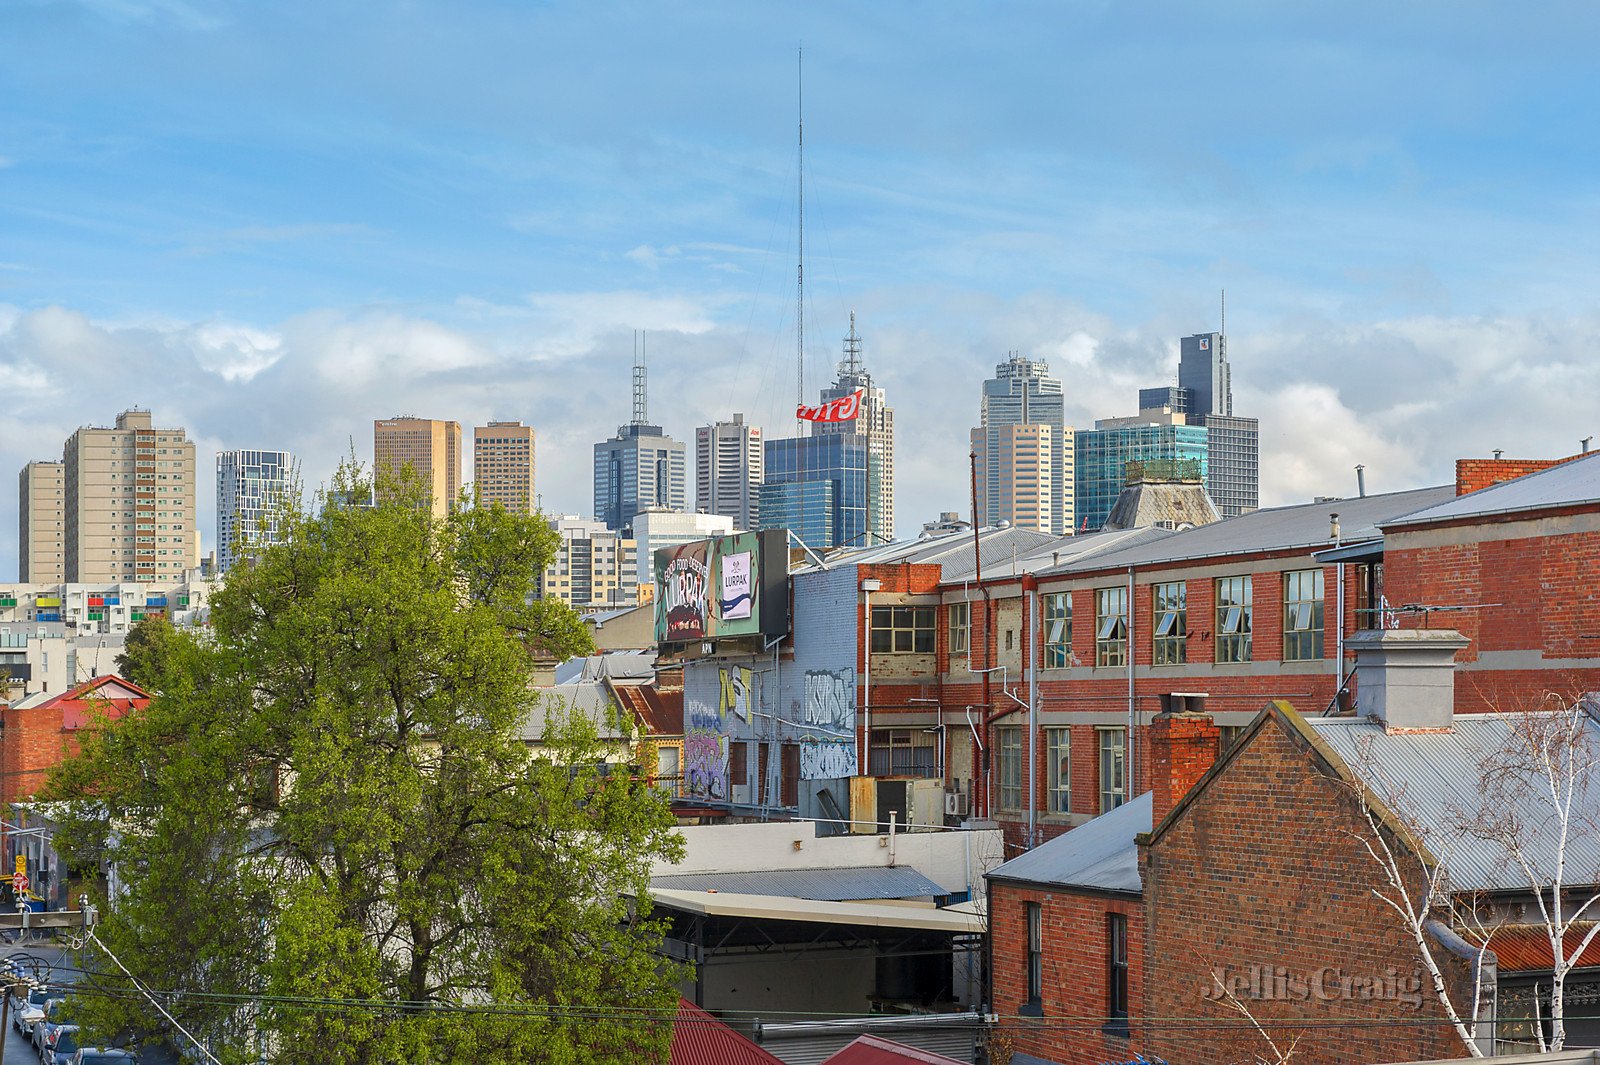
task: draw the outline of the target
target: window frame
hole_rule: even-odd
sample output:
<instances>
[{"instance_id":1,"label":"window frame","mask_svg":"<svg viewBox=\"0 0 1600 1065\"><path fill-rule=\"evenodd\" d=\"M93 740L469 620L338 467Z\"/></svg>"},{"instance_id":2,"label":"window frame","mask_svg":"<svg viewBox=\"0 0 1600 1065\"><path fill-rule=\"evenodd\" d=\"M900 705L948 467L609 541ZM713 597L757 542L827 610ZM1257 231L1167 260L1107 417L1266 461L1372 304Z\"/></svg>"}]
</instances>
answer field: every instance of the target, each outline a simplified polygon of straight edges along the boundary
<instances>
[{"instance_id":1,"label":"window frame","mask_svg":"<svg viewBox=\"0 0 1600 1065\"><path fill-rule=\"evenodd\" d=\"M1024 901L1024 910L1026 933L1025 978L1026 1004L1037 1009L1042 1006L1043 978L1043 936L1042 905L1036 901Z\"/></svg>"},{"instance_id":2,"label":"window frame","mask_svg":"<svg viewBox=\"0 0 1600 1065\"><path fill-rule=\"evenodd\" d=\"M999 726L996 730L996 796L999 808L1005 810L1023 810L1025 776L1023 772L1024 757L1021 726Z\"/></svg>"},{"instance_id":3,"label":"window frame","mask_svg":"<svg viewBox=\"0 0 1600 1065\"><path fill-rule=\"evenodd\" d=\"M1105 813L1127 803L1127 731L1125 726L1105 726L1097 728L1097 751L1099 802L1099 813ZM1113 739L1121 742L1107 743ZM1111 783L1115 778L1115 787Z\"/></svg>"},{"instance_id":4,"label":"window frame","mask_svg":"<svg viewBox=\"0 0 1600 1065\"><path fill-rule=\"evenodd\" d=\"M923 778L936 778L938 774L938 738L920 728L898 728L873 726L869 739L868 762L868 776L909 776Z\"/></svg>"},{"instance_id":5,"label":"window frame","mask_svg":"<svg viewBox=\"0 0 1600 1065\"><path fill-rule=\"evenodd\" d=\"M1151 586L1152 620L1152 665L1172 665L1185 664L1187 660L1187 608L1186 581L1157 582Z\"/></svg>"},{"instance_id":6,"label":"window frame","mask_svg":"<svg viewBox=\"0 0 1600 1065\"><path fill-rule=\"evenodd\" d=\"M1282 578L1283 620L1283 661L1320 661L1324 656L1325 596L1325 575L1321 568L1284 571ZM1305 598L1305 583L1311 583L1314 597ZM1305 625L1295 624L1297 614L1303 614Z\"/></svg>"},{"instance_id":7,"label":"window frame","mask_svg":"<svg viewBox=\"0 0 1600 1065\"><path fill-rule=\"evenodd\" d=\"M1046 729L1046 744L1048 763L1047 790L1048 814L1067 814L1071 812L1071 729L1066 727Z\"/></svg>"},{"instance_id":8,"label":"window frame","mask_svg":"<svg viewBox=\"0 0 1600 1065\"><path fill-rule=\"evenodd\" d=\"M936 604L874 604L871 608L869 631L869 644L872 654L930 654L934 652L936 641Z\"/></svg>"},{"instance_id":9,"label":"window frame","mask_svg":"<svg viewBox=\"0 0 1600 1065\"><path fill-rule=\"evenodd\" d=\"M1215 603L1215 661L1220 664L1253 662L1253 574L1236 575L1216 578L1214 585Z\"/></svg>"},{"instance_id":10,"label":"window frame","mask_svg":"<svg viewBox=\"0 0 1600 1065\"><path fill-rule=\"evenodd\" d=\"M1042 594L1042 628L1041 633L1044 652L1043 669L1066 668L1071 665L1072 621L1072 595L1070 591Z\"/></svg>"},{"instance_id":11,"label":"window frame","mask_svg":"<svg viewBox=\"0 0 1600 1065\"><path fill-rule=\"evenodd\" d=\"M948 636L948 650L951 655L968 653L970 642L970 602L948 603L947 619ZM959 613L960 622L956 621Z\"/></svg>"},{"instance_id":12,"label":"window frame","mask_svg":"<svg viewBox=\"0 0 1600 1065\"><path fill-rule=\"evenodd\" d=\"M1107 998L1108 1028L1125 1033L1128 1029L1129 1007L1129 991L1128 920L1125 914L1108 912L1106 926Z\"/></svg>"},{"instance_id":13,"label":"window frame","mask_svg":"<svg viewBox=\"0 0 1600 1065\"><path fill-rule=\"evenodd\" d=\"M1128 599L1126 586L1116 585L1095 589L1095 663L1097 667L1122 667L1128 664ZM1106 608L1120 604L1120 612Z\"/></svg>"}]
</instances>

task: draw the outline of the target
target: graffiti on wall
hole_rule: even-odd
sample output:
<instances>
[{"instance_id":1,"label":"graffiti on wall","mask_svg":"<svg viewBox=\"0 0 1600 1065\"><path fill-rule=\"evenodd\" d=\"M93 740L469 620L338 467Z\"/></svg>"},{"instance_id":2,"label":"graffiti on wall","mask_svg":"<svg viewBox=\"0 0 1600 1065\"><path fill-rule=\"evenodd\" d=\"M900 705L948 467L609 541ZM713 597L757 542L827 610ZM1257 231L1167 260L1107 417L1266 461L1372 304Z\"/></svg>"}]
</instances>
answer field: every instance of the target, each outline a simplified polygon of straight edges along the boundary
<instances>
[{"instance_id":1,"label":"graffiti on wall","mask_svg":"<svg viewBox=\"0 0 1600 1065\"><path fill-rule=\"evenodd\" d=\"M687 794L704 798L726 800L728 796L728 739L722 732L720 711L696 700L686 700L683 773Z\"/></svg>"},{"instance_id":2,"label":"graffiti on wall","mask_svg":"<svg viewBox=\"0 0 1600 1065\"><path fill-rule=\"evenodd\" d=\"M854 669L846 669L837 671L809 670L804 674L804 692L803 721L814 728L841 736L853 737L855 728L855 710L856 690Z\"/></svg>"},{"instance_id":3,"label":"graffiti on wall","mask_svg":"<svg viewBox=\"0 0 1600 1065\"><path fill-rule=\"evenodd\" d=\"M742 720L749 721L752 709L759 705L759 693L756 687L759 675L747 667L724 667L719 671L721 692L719 710L722 716L732 712Z\"/></svg>"},{"instance_id":4,"label":"graffiti on wall","mask_svg":"<svg viewBox=\"0 0 1600 1065\"><path fill-rule=\"evenodd\" d=\"M800 778L807 780L837 779L856 775L856 755L854 743L834 740L823 740L800 744Z\"/></svg>"}]
</instances>

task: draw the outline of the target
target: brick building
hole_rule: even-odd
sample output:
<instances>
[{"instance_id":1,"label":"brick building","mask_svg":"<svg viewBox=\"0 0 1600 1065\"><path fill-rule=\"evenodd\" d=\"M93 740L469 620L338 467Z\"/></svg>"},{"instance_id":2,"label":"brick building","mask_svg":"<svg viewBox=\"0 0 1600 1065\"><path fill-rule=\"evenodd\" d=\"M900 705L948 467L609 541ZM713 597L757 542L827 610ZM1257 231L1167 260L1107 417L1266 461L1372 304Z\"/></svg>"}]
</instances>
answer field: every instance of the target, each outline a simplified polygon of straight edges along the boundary
<instances>
[{"instance_id":1,"label":"brick building","mask_svg":"<svg viewBox=\"0 0 1600 1065\"><path fill-rule=\"evenodd\" d=\"M149 705L150 695L135 685L114 675L104 675L54 697L43 697L0 709L0 809L29 798L45 783L50 769L79 749L78 733L101 715L117 717Z\"/></svg>"}]
</instances>

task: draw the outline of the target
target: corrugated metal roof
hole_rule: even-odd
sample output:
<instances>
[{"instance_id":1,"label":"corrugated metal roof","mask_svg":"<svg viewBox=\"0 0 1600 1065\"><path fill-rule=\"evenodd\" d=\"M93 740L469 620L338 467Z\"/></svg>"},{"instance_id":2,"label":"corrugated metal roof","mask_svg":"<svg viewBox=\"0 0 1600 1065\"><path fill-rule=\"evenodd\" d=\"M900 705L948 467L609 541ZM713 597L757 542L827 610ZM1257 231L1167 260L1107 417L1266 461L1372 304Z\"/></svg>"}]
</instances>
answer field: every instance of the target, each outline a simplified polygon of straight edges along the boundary
<instances>
[{"instance_id":1,"label":"corrugated metal roof","mask_svg":"<svg viewBox=\"0 0 1600 1065\"><path fill-rule=\"evenodd\" d=\"M1440 486L1400 492L1257 510L1212 524L1175 532L1158 541L1125 550L1094 556L1045 571L1041 575L1123 568L1148 564L1302 548L1307 550L1331 546L1330 514L1338 513L1343 541L1377 538L1379 523L1453 499L1453 486Z\"/></svg>"},{"instance_id":2,"label":"corrugated metal roof","mask_svg":"<svg viewBox=\"0 0 1600 1065\"><path fill-rule=\"evenodd\" d=\"M916 1048L871 1035L860 1035L852 1042L823 1061L822 1065L903 1065L907 1063L923 1063L927 1065L968 1065L957 1059L930 1051Z\"/></svg>"},{"instance_id":3,"label":"corrugated metal roof","mask_svg":"<svg viewBox=\"0 0 1600 1065\"><path fill-rule=\"evenodd\" d=\"M1496 752L1526 748L1515 739L1516 719L1495 713L1455 715L1451 733L1386 733L1382 724L1365 718L1307 718L1306 723L1407 827L1420 826L1420 839L1448 869L1453 890L1527 890L1527 880L1501 846L1462 830L1461 825L1486 805L1480 787L1483 759ZM1496 809L1497 814L1518 818L1522 826L1519 834L1532 868L1548 882L1555 868L1556 825L1550 809L1538 801L1533 788L1515 809ZM1600 834L1579 830L1567 841L1566 882L1570 884L1600 884ZM1589 777L1573 802L1587 820L1600 815L1600 781ZM1600 732L1592 718L1587 720L1600 744Z\"/></svg>"},{"instance_id":4,"label":"corrugated metal roof","mask_svg":"<svg viewBox=\"0 0 1600 1065\"><path fill-rule=\"evenodd\" d=\"M671 1036L669 1056L670 1065L784 1065L783 1061L706 1012L681 997Z\"/></svg>"},{"instance_id":5,"label":"corrugated metal roof","mask_svg":"<svg viewBox=\"0 0 1600 1065\"><path fill-rule=\"evenodd\" d=\"M1540 925L1503 925L1493 929L1488 937L1488 946L1497 959L1499 972L1552 972L1554 955L1546 926ZM1595 922L1576 922L1564 938L1564 952L1571 956ZM1585 968L1600 966L1600 937L1579 955L1573 957L1574 965ZM1483 942L1484 936L1464 929L1460 934L1476 947Z\"/></svg>"},{"instance_id":6,"label":"corrugated metal roof","mask_svg":"<svg viewBox=\"0 0 1600 1065\"><path fill-rule=\"evenodd\" d=\"M663 889L650 891L656 906L713 916L743 917L779 921L913 929L958 934L983 934L987 921L972 914L942 910L934 907L880 902L834 902L748 894Z\"/></svg>"},{"instance_id":7,"label":"corrugated metal roof","mask_svg":"<svg viewBox=\"0 0 1600 1065\"><path fill-rule=\"evenodd\" d=\"M522 725L521 734L525 742L541 743L551 709L559 707L570 707L594 723L600 739L617 739L622 737L609 710L613 701L601 681L585 680L569 684L560 684L539 689L539 697Z\"/></svg>"},{"instance_id":8,"label":"corrugated metal roof","mask_svg":"<svg viewBox=\"0 0 1600 1065\"><path fill-rule=\"evenodd\" d=\"M1146 792L1131 801L996 867L987 874L989 879L1134 894L1142 891L1135 835L1152 830L1152 793Z\"/></svg>"},{"instance_id":9,"label":"corrugated metal roof","mask_svg":"<svg viewBox=\"0 0 1600 1065\"><path fill-rule=\"evenodd\" d=\"M1391 519L1386 525L1399 526L1465 518L1486 516L1585 503L1600 503L1600 455L1599 451L1459 497Z\"/></svg>"},{"instance_id":10,"label":"corrugated metal roof","mask_svg":"<svg viewBox=\"0 0 1600 1065\"><path fill-rule=\"evenodd\" d=\"M833 901L880 899L911 899L945 895L946 890L913 868L897 866L865 868L781 870L750 872L696 873L661 876L652 879L652 890L662 888L679 890L728 892Z\"/></svg>"}]
</instances>

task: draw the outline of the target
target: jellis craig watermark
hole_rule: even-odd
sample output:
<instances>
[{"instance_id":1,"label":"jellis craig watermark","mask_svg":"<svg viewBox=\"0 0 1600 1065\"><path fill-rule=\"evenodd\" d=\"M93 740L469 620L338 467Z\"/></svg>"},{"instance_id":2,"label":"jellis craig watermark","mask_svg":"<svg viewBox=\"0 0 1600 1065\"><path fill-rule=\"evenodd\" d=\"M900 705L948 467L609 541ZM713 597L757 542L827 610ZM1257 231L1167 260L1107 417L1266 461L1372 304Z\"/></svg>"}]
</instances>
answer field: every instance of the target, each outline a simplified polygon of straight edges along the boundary
<instances>
[{"instance_id":1,"label":"jellis craig watermark","mask_svg":"<svg viewBox=\"0 0 1600 1065\"><path fill-rule=\"evenodd\" d=\"M1213 981L1201 993L1202 998L1218 1002L1229 997L1240 1000L1269 1001L1379 1001L1396 1002L1413 1009L1421 1009L1423 980L1420 970L1405 974L1391 967L1379 973L1365 974L1348 972L1336 966L1326 966L1307 971L1293 969L1285 966L1253 965L1240 968L1225 968L1215 973Z\"/></svg>"}]
</instances>

